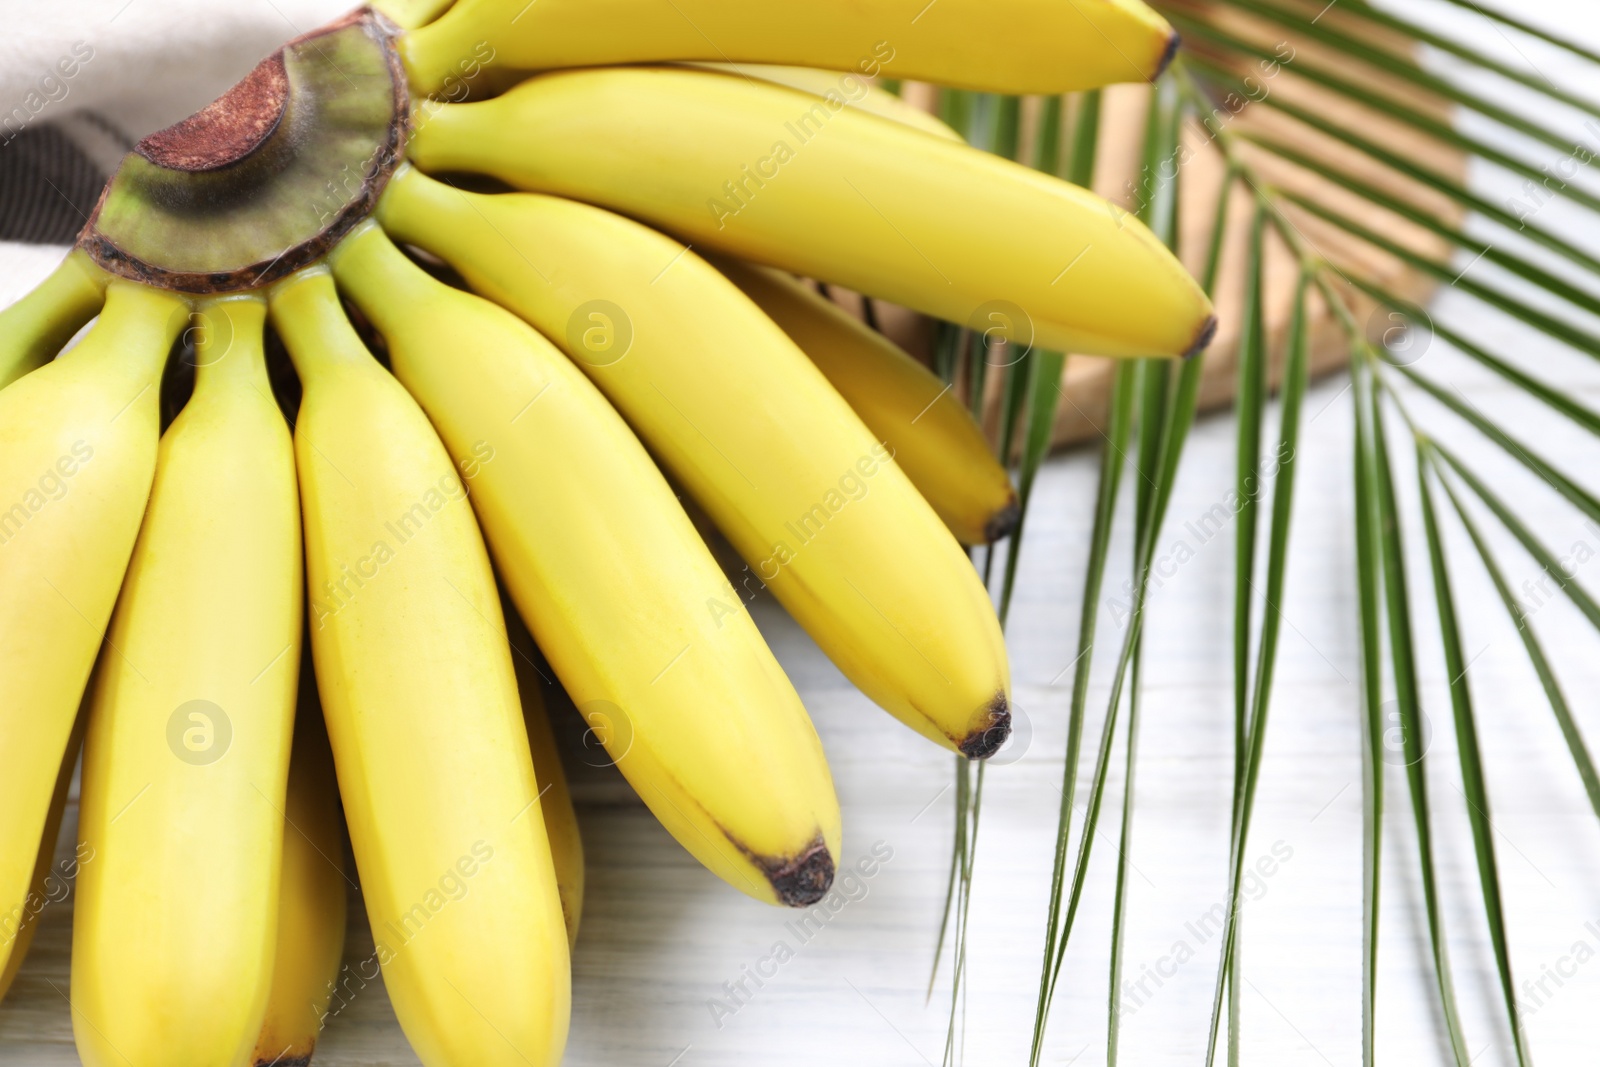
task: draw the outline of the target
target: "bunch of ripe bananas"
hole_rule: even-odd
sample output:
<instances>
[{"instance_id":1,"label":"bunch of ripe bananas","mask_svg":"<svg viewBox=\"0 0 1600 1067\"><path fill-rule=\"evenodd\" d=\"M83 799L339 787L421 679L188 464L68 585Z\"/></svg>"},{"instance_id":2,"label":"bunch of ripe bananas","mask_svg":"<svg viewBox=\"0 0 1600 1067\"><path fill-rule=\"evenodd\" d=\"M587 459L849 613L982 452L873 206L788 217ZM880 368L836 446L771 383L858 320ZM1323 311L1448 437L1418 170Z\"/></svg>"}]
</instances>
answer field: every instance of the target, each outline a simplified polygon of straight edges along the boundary
<instances>
[{"instance_id":1,"label":"bunch of ripe bananas","mask_svg":"<svg viewBox=\"0 0 1600 1067\"><path fill-rule=\"evenodd\" d=\"M341 803L384 982L408 1039L429 1067L557 1063L567 1037L570 947L582 902L582 855L534 672L541 655L648 807L697 860L753 898L803 907L828 892L840 847L840 814L822 747L802 704L745 608L766 587L858 687L920 734L973 760L999 749L1009 731L1008 663L990 599L960 546L1003 537L1017 516L1011 486L964 407L922 365L794 279L806 275L986 330L997 306L1027 317L1038 345L1114 356L1184 355L1203 347L1214 325L1210 302L1141 223L1086 191L967 147L935 121L870 84L874 74L1010 93L1059 92L1156 76L1172 54L1172 30L1137 0L863 0L461 0L446 12L426 1L355 14L290 43L204 111L143 141L112 177L77 247L49 279L0 316L0 893L7 983L24 953L80 740L84 753L71 995L77 1046L90 1066L306 1063L335 986L344 930ZM173 351L192 353L194 390L163 434L159 400ZM281 341L301 394L291 432L264 354ZM672 483L744 558L731 577L714 560ZM315 680L298 668L307 632Z\"/></svg>"}]
</instances>

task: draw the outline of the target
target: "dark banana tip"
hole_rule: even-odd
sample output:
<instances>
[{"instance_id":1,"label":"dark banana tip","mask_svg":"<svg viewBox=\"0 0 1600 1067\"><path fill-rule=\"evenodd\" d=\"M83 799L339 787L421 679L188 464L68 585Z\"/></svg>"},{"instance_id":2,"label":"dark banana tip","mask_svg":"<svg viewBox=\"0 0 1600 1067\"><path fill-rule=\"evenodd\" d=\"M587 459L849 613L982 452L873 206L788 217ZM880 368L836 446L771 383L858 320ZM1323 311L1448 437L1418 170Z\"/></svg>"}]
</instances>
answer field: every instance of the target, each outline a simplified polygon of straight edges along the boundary
<instances>
[{"instance_id":1,"label":"dark banana tip","mask_svg":"<svg viewBox=\"0 0 1600 1067\"><path fill-rule=\"evenodd\" d=\"M1199 354L1209 347L1214 340L1218 331L1219 323L1217 316L1211 315L1202 326L1190 348L1183 353L1183 358L1187 359Z\"/></svg>"},{"instance_id":2,"label":"dark banana tip","mask_svg":"<svg viewBox=\"0 0 1600 1067\"><path fill-rule=\"evenodd\" d=\"M985 543L994 543L1007 536L1014 531L1020 519L1021 513L1020 506L1014 494L1012 498L989 518L984 527Z\"/></svg>"},{"instance_id":3,"label":"dark banana tip","mask_svg":"<svg viewBox=\"0 0 1600 1067\"><path fill-rule=\"evenodd\" d=\"M992 544L1016 529L1016 524L1022 516L1022 508L1016 501L1016 494L1012 493L1010 500L997 512L989 517L989 522L984 523L984 544Z\"/></svg>"},{"instance_id":4,"label":"dark banana tip","mask_svg":"<svg viewBox=\"0 0 1600 1067\"><path fill-rule=\"evenodd\" d=\"M1151 83L1158 80L1171 64L1176 57L1182 45L1181 35L1174 31L1168 39L1165 49L1154 73L1150 79Z\"/></svg>"},{"instance_id":5,"label":"dark banana tip","mask_svg":"<svg viewBox=\"0 0 1600 1067\"><path fill-rule=\"evenodd\" d=\"M798 856L786 861L760 861L781 904L792 907L807 907L820 901L828 892L832 885L835 873L834 860L820 836Z\"/></svg>"},{"instance_id":6,"label":"dark banana tip","mask_svg":"<svg viewBox=\"0 0 1600 1067\"><path fill-rule=\"evenodd\" d=\"M971 734L959 744L958 748L963 755L972 760L984 760L995 754L1007 741L1011 732L1012 718L1005 693L999 692L986 707L986 725Z\"/></svg>"}]
</instances>

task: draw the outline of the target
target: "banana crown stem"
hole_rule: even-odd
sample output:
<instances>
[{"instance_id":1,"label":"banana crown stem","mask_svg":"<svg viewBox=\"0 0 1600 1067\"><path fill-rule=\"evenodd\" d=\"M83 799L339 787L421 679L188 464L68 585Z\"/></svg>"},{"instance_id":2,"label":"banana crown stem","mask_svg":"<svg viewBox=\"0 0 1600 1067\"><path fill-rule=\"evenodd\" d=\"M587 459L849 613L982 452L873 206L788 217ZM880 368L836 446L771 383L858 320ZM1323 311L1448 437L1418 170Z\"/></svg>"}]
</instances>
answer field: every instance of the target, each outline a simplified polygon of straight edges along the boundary
<instances>
[{"instance_id":1,"label":"banana crown stem","mask_svg":"<svg viewBox=\"0 0 1600 1067\"><path fill-rule=\"evenodd\" d=\"M312 263L370 213L371 206L403 154L409 95L394 43L398 29L380 15L364 8L288 43L217 100L194 115L139 142L111 176L78 243L104 269L116 275L194 293L221 293L266 285Z\"/></svg>"},{"instance_id":2,"label":"banana crown stem","mask_svg":"<svg viewBox=\"0 0 1600 1067\"><path fill-rule=\"evenodd\" d=\"M189 323L190 311L188 302L178 294L131 282L115 281L108 286L104 308L86 340L61 358L98 363L101 373L123 373L139 381L158 381L174 342Z\"/></svg>"},{"instance_id":3,"label":"banana crown stem","mask_svg":"<svg viewBox=\"0 0 1600 1067\"><path fill-rule=\"evenodd\" d=\"M21 299L0 311L0 388L51 359L71 337L101 309L109 276L95 265L84 252L75 248L41 283Z\"/></svg>"},{"instance_id":4,"label":"banana crown stem","mask_svg":"<svg viewBox=\"0 0 1600 1067\"><path fill-rule=\"evenodd\" d=\"M298 272L273 287L268 295L272 323L282 338L297 372L309 386L320 378L343 369L377 367L372 356L348 319L340 302L328 268L320 266Z\"/></svg>"},{"instance_id":5,"label":"banana crown stem","mask_svg":"<svg viewBox=\"0 0 1600 1067\"><path fill-rule=\"evenodd\" d=\"M196 311L195 360L196 372L195 399L209 400L212 395L252 387L270 397L271 391L266 371L263 335L267 302L258 295L240 295L203 302Z\"/></svg>"},{"instance_id":6,"label":"banana crown stem","mask_svg":"<svg viewBox=\"0 0 1600 1067\"><path fill-rule=\"evenodd\" d=\"M442 285L409 260L376 224L370 222L354 232L330 254L329 261L339 284L372 320L379 331L387 334L403 325L402 319L420 305L428 303Z\"/></svg>"},{"instance_id":7,"label":"banana crown stem","mask_svg":"<svg viewBox=\"0 0 1600 1067\"><path fill-rule=\"evenodd\" d=\"M474 42L463 38L458 19L441 18L426 25L410 29L397 41L396 45L407 80L413 92L419 94L434 94L445 88L463 58L475 54Z\"/></svg>"},{"instance_id":8,"label":"banana crown stem","mask_svg":"<svg viewBox=\"0 0 1600 1067\"><path fill-rule=\"evenodd\" d=\"M407 158L417 167L433 173L479 170L473 163L482 153L473 151L473 144L482 144L484 138L499 138L501 132L485 125L479 119L492 123L492 115L485 114L478 105L492 102L488 100L462 103L449 103L430 97L419 100L413 110L407 150Z\"/></svg>"},{"instance_id":9,"label":"banana crown stem","mask_svg":"<svg viewBox=\"0 0 1600 1067\"><path fill-rule=\"evenodd\" d=\"M398 170L376 205L375 216L386 231L405 241L423 230L434 231L448 228L439 217L460 215L463 207L469 205L474 194L451 187L426 175L409 163Z\"/></svg>"}]
</instances>

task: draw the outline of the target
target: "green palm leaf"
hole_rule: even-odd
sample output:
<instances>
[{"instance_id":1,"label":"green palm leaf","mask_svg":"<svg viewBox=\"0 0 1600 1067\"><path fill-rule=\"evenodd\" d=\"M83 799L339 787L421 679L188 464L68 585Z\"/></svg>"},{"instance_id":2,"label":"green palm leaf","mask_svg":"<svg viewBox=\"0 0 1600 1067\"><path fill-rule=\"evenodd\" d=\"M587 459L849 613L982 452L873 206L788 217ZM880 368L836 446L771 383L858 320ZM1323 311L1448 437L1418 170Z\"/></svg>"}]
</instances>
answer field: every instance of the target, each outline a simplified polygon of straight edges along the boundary
<instances>
[{"instance_id":1,"label":"green palm leaf","mask_svg":"<svg viewBox=\"0 0 1600 1067\"><path fill-rule=\"evenodd\" d=\"M1600 333L1585 323L1600 312L1600 256L1533 214L1552 198L1600 216L1600 195L1550 175L1548 153L1586 163L1592 150L1487 91L1478 75L1501 79L1586 116L1600 116L1600 103L1476 48L1413 16L1354 0L1333 7L1285 0L1156 0L1191 45L1153 96L1144 133L1145 168L1198 151L1220 154L1225 173L1200 261L1207 291L1219 287L1230 205L1242 185L1253 208L1243 278L1236 379L1238 533L1235 548L1233 661L1235 762L1229 857L1229 913L1217 974L1206 1064L1213 1062L1225 1023L1229 1064L1239 1057L1239 883L1265 748L1293 522L1296 460L1314 336L1329 321L1342 336L1351 364L1354 566L1360 625L1364 828L1361 1021L1363 1064L1375 1064L1381 856L1385 817L1386 693L1393 691L1417 846L1407 873L1422 884L1437 1006L1456 1063L1470 1062L1451 976L1435 857L1437 820L1422 739L1423 699L1417 650L1440 639L1486 928L1518 1064L1532 1063L1514 992L1509 932L1517 913L1502 892L1481 746L1437 500L1448 500L1518 630L1596 815L1600 815L1600 775L1548 658L1463 499L1468 494L1541 564L1584 617L1600 631L1600 604L1562 570L1556 554L1494 486L1405 407L1407 396L1428 397L1427 415L1507 456L1581 515L1600 521L1600 497L1434 370L1372 344L1363 325L1375 305L1531 399L1591 436L1600 438L1600 412L1564 386L1418 306L1416 279L1433 281L1575 352L1600 358ZM1030 1063L1044 1062L1046 1028L1080 910L1118 731L1126 723L1124 795L1112 911L1108 1062L1115 1062L1124 1022L1117 1016L1133 827L1148 570L1206 372L1203 358L1179 366L1124 363L1113 374L1073 670L1059 814ZM1008 370L1000 388L1000 443L1007 457L1021 435L1019 479L1025 498L1044 455L1061 363L1035 358ZM1042 101L1031 163L1086 185L1094 167L1101 95ZM1096 610L1114 537L1129 537L1134 564L1132 609L1120 647L1096 658ZM1019 113L992 99L947 93L942 114L991 149L1015 153ZM1079 826L1074 827L1089 679L1107 670L1110 690ZM1600 53L1470 0L1443 1L1508 33L1526 35L1600 69ZM1297 276L1288 327L1263 313L1267 245L1285 247ZM1132 207L1178 249L1183 166ZM1472 187L1450 160L1479 159L1526 180L1529 202L1496 202ZM1279 469L1268 496L1255 475L1263 462L1272 368L1283 367L1277 438ZM1427 549L1432 598L1413 601L1404 545L1414 538ZM1487 118L1535 153L1456 128L1453 112ZM1113 520L1128 460L1136 471L1133 529L1119 532ZM1395 459L1416 452L1420 506L1413 510L1398 488ZM935 360L952 377L969 341L947 326ZM1422 45L1448 56L1465 74L1426 67L1415 56ZM1019 551L1008 549L998 596L1008 611ZM957 868L970 873L970 837L957 840ZM1480 221L1518 236L1511 242L1481 236ZM1412 437L1405 453L1390 447L1391 429ZM981 399L981 373L969 363L971 397ZM1237 120L1252 107L1275 121Z\"/></svg>"}]
</instances>

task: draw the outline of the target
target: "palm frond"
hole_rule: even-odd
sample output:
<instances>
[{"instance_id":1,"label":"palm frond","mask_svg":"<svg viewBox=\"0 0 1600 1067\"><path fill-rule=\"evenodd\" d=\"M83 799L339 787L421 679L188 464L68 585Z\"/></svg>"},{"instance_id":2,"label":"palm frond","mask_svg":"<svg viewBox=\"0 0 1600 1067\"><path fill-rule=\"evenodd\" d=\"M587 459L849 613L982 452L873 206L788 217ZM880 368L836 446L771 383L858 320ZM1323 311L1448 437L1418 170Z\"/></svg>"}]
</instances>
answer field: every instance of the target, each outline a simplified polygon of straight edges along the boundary
<instances>
[{"instance_id":1,"label":"palm frond","mask_svg":"<svg viewBox=\"0 0 1600 1067\"><path fill-rule=\"evenodd\" d=\"M1600 65L1600 54L1584 47L1568 38L1560 37L1531 23L1519 19L1492 8L1486 9L1473 0L1442 0L1442 2L1491 20L1526 35L1565 50L1579 57ZM1369 7L1365 0L1361 0L1360 7Z\"/></svg>"},{"instance_id":2,"label":"palm frond","mask_svg":"<svg viewBox=\"0 0 1600 1067\"><path fill-rule=\"evenodd\" d=\"M1394 31L1410 42L1430 47L1590 114L1600 114L1593 102L1563 89L1548 79L1500 61L1451 37L1438 33L1419 22L1386 10L1375 8L1363 0L1343 4L1342 13L1366 24ZM1256 0L1230 0L1236 7L1264 15L1291 29L1315 28L1319 20ZM1325 27L1326 41L1338 41L1341 49L1357 55L1372 49L1358 37ZM1393 61L1393 53L1386 53L1373 64L1380 66ZM1472 5L1475 14L1491 17L1476 5Z\"/></svg>"},{"instance_id":3,"label":"palm frond","mask_svg":"<svg viewBox=\"0 0 1600 1067\"><path fill-rule=\"evenodd\" d=\"M1390 74L1415 87L1499 123L1527 137L1567 154L1578 147L1561 135L1451 81L1430 74L1409 60L1362 45L1355 39L1333 34L1322 24L1304 22L1298 27L1307 39L1342 52L1344 56ZM1295 74L1343 97L1446 137L1452 131L1446 122L1427 116L1420 108L1400 103L1379 89L1344 76L1313 60L1296 59L1292 68ZM1273 49L1245 39L1208 22L1173 13L1169 17L1180 31L1201 41L1264 62L1273 62L1281 58ZM1241 0L1227 0L1232 6L1247 7Z\"/></svg>"},{"instance_id":4,"label":"palm frond","mask_svg":"<svg viewBox=\"0 0 1600 1067\"><path fill-rule=\"evenodd\" d=\"M1600 604L1578 583L1570 577L1560 563L1557 554L1540 541L1503 498L1451 450L1435 442L1433 451L1451 470L1490 510L1502 524L1553 578L1560 589L1596 628L1600 630Z\"/></svg>"},{"instance_id":5,"label":"palm frond","mask_svg":"<svg viewBox=\"0 0 1600 1067\"><path fill-rule=\"evenodd\" d=\"M1375 458L1372 423L1374 378L1371 367L1359 360L1351 366L1354 425L1353 474L1353 507L1356 574L1360 615L1363 739L1362 751L1363 812L1362 1043L1364 1067L1373 1067L1376 1061L1375 1038L1384 792L1384 728L1382 708L1383 675L1381 661L1382 629L1379 564L1380 555L1379 518L1374 502Z\"/></svg>"},{"instance_id":6,"label":"palm frond","mask_svg":"<svg viewBox=\"0 0 1600 1067\"><path fill-rule=\"evenodd\" d=\"M1453 588L1435 509L1430 475L1434 474L1426 440L1418 439L1416 447L1418 485L1449 682L1459 758L1482 894L1507 1013L1519 1065L1526 1067L1529 1057L1516 999L1487 790L1468 675L1469 664L1463 651Z\"/></svg>"},{"instance_id":7,"label":"palm frond","mask_svg":"<svg viewBox=\"0 0 1600 1067\"><path fill-rule=\"evenodd\" d=\"M1518 603L1495 557L1453 486L1441 476L1440 482L1467 532L1509 615L1517 623L1517 629L1547 697L1596 815L1600 817L1600 776L1541 643L1524 611Z\"/></svg>"},{"instance_id":8,"label":"palm frond","mask_svg":"<svg viewBox=\"0 0 1600 1067\"><path fill-rule=\"evenodd\" d=\"M1457 1067L1467 1067L1471 1058L1465 1043L1451 977L1434 856L1433 832L1423 744L1422 705L1413 641L1413 623L1401 522L1394 484L1393 467L1381 410L1376 407L1382 391L1368 398L1375 408L1367 415L1372 431L1375 476L1373 486L1378 522L1381 575L1390 652L1390 666L1395 687L1407 781L1412 803L1420 870L1436 981L1445 1023Z\"/></svg>"},{"instance_id":9,"label":"palm frond","mask_svg":"<svg viewBox=\"0 0 1600 1067\"><path fill-rule=\"evenodd\" d=\"M1237 422L1233 667L1234 773L1228 866L1230 910L1218 964L1206 1064L1214 1062L1225 1017L1229 1064L1239 1059L1239 887L1267 735L1289 552L1303 405L1321 327L1331 321L1349 355L1354 423L1352 512L1361 663L1363 792L1362 1061L1376 1063L1378 941L1389 712L1399 724L1415 840L1413 874L1422 885L1437 1006L1457 1064L1470 1061L1451 976L1434 837L1438 830L1422 737L1421 631L1439 634L1484 917L1518 1064L1531 1062L1513 987L1509 930L1517 915L1501 889L1484 765L1438 501L1448 500L1519 632L1596 815L1600 815L1600 776L1549 659L1463 499L1469 494L1527 551L1598 631L1600 604L1562 569L1557 556L1487 479L1413 417L1404 400L1413 394L1553 491L1580 515L1600 522L1600 497L1450 383L1447 371L1377 346L1365 323L1402 321L1589 434L1600 437L1600 410L1446 316L1441 322L1421 306L1430 287L1451 287L1475 305L1580 354L1600 358L1600 256L1537 213L1551 199L1600 215L1600 196L1544 157L1587 163L1596 152L1558 129L1561 117L1600 118L1600 102L1448 34L1419 16L1348 0L1336 8L1293 0L1155 0L1192 46L1157 87L1144 128L1144 168L1177 159L1176 176L1130 206L1196 264L1207 292L1240 285L1233 391ZM1116 1011L1128 902L1149 567L1208 365L1198 358L1180 366L1121 364L1111 377L1068 717L1060 805L1030 1063L1042 1062L1048 1021L1081 904L1119 728L1126 719L1124 795L1112 909L1108 1057L1115 1063L1123 1024ZM1102 98L1099 92L1040 102L1032 163L1086 185L1093 174ZM1042 457L1041 428L1056 409L1043 384L1061 368L1034 357L1001 380L998 414L1003 456L1022 438L1020 481L1025 497ZM1119 647L1096 660L1097 610L1114 535L1130 538L1134 570L1132 606ZM1216 156L1223 177L1203 248L1182 248L1183 166L1195 151ZM1015 151L1013 112L999 100L946 97L943 115L992 150ZM1470 0L1443 0L1454 7L1600 68L1600 53ZM1267 245L1287 251L1295 281L1288 326L1264 312ZM1082 804L1078 780L1090 677L1108 669L1109 693ZM1532 203L1488 198L1466 178L1466 159L1481 160L1523 181ZM1241 278L1222 270L1235 200L1251 205ZM1417 535L1428 553L1432 611L1413 601L1405 547ZM1396 459L1415 451L1421 507L1408 511L1396 480ZM1120 533L1113 522L1128 459L1136 473L1133 529ZM935 360L952 377L969 341L947 326ZM1276 457L1264 454L1269 394L1282 369ZM1496 78L1552 105L1529 112L1491 90ZM1472 133L1454 120L1464 112L1488 121L1505 136ZM1019 551L1011 543L1000 600L1008 611ZM1258 475L1264 459L1277 467L1269 502ZM1389 430L1403 425L1411 440L1405 453L1391 448ZM1450 59L1443 67L1418 60L1424 46Z\"/></svg>"},{"instance_id":10,"label":"palm frond","mask_svg":"<svg viewBox=\"0 0 1600 1067\"><path fill-rule=\"evenodd\" d=\"M1099 480L1083 594L1081 598L1079 633L1068 722L1068 729L1049 904L1041 977L1029 1064L1036 1065L1042 1056L1044 1031L1061 968L1071 916L1063 914L1063 902L1067 887L1066 873L1088 689L1098 622L1098 612L1132 421L1136 365L1127 362L1117 368L1110 400L1110 417L1101 454Z\"/></svg>"},{"instance_id":11,"label":"palm frond","mask_svg":"<svg viewBox=\"0 0 1600 1067\"><path fill-rule=\"evenodd\" d=\"M1039 1005L1036 1015L1031 1064L1039 1063L1051 1003L1083 893L1104 798L1119 714L1141 637L1152 559L1195 410L1204 356L1185 361L1172 384L1172 365L1143 368L1128 362L1118 367L1112 394L1114 434L1109 434L1103 455L1089 578L1085 585L1062 796ZM1123 468L1129 416L1137 395L1141 400L1141 483L1136 511L1132 610L1116 661L1070 885L1065 879L1065 861L1069 847L1083 711L1091 667L1097 605L1104 574L1105 546ZM1155 173L1154 164L1173 157L1178 130L1186 113L1180 94L1173 93L1174 103L1156 97L1145 145L1145 173ZM1143 199L1137 207L1159 235L1176 244L1180 182L1174 179L1158 195ZM1119 899L1126 888L1125 850L1119 863ZM1214 244L1207 271L1214 274L1220 253ZM1158 123L1171 132L1164 140L1155 128ZM1125 819L1132 795L1131 786L1125 796ZM1137 753L1130 727L1130 753ZM1120 958L1113 952L1113 971Z\"/></svg>"},{"instance_id":12,"label":"palm frond","mask_svg":"<svg viewBox=\"0 0 1600 1067\"><path fill-rule=\"evenodd\" d=\"M1015 453L1018 432L1024 441L1017 473L1019 518L1008 542L998 599L998 615L1003 629L1008 620L1035 476L1049 452L1065 357L1062 353L1032 349L1031 344L1013 358L1009 341L1004 347L1008 357L1001 365L1001 417L995 449L1004 463ZM950 874L929 987L930 994L953 925L953 967L950 1017L943 1056L946 1065L960 1062L957 1016L963 1003L969 909L985 771L958 757L956 769L955 830ZM1021 103L1018 98L950 91L944 94L944 108L970 143L1015 160L1021 152ZM992 343L987 335L941 323L935 351L936 367L949 383L954 380L962 354L967 359L969 400L975 417L982 420L989 389ZM1058 97L1053 108L1044 109L1051 128L1034 144L1032 166L1054 173L1062 166L1060 133L1061 103ZM1093 168L1093 122L1087 107L1080 109L1079 127L1088 131L1074 140L1072 166ZM988 585L996 558L996 545L985 549L984 578Z\"/></svg>"},{"instance_id":13,"label":"palm frond","mask_svg":"<svg viewBox=\"0 0 1600 1067\"><path fill-rule=\"evenodd\" d=\"M1401 375L1455 413L1564 497L1576 508L1592 519L1600 520L1600 501L1527 445L1512 436L1457 392L1443 387L1409 367L1399 366L1398 370Z\"/></svg>"},{"instance_id":14,"label":"palm frond","mask_svg":"<svg viewBox=\"0 0 1600 1067\"><path fill-rule=\"evenodd\" d=\"M1264 745L1281 622L1281 610L1291 522L1301 414L1308 377L1310 335L1308 320L1309 280L1303 273L1297 283L1288 348L1266 570L1260 634L1252 679L1249 652L1248 606L1253 600L1254 513L1248 520L1253 532L1246 534L1244 512L1239 519L1240 562L1236 578L1236 614L1245 617L1236 624L1235 640L1241 645L1236 662L1236 761L1231 838L1227 919L1214 995L1209 1044L1212 1056L1219 1026L1221 1002L1226 987L1232 1008L1229 1031L1230 1062L1237 1057L1239 1027L1237 1016L1239 966L1238 925L1244 861ZM1263 375L1255 413L1256 432L1240 434L1238 476L1242 495L1247 481L1258 479L1261 467L1259 421L1265 391ZM1260 298L1250 302L1251 334L1260 333ZM1259 282L1253 270L1248 284L1253 291ZM1241 428L1249 417L1241 403ZM1252 557L1243 559L1247 536ZM1259 247L1251 262L1262 259ZM1247 337L1245 345L1262 344Z\"/></svg>"},{"instance_id":15,"label":"palm frond","mask_svg":"<svg viewBox=\"0 0 1600 1067\"><path fill-rule=\"evenodd\" d=\"M1515 387L1559 413L1591 433L1600 434L1600 414L1577 398L1527 373L1508 361L1489 352L1443 324L1436 322L1422 309L1408 301L1398 300L1389 306L1410 327L1421 327L1431 331L1461 354L1495 373ZM1380 288L1353 277L1351 283L1381 302L1385 301L1386 295Z\"/></svg>"},{"instance_id":16,"label":"palm frond","mask_svg":"<svg viewBox=\"0 0 1600 1067\"><path fill-rule=\"evenodd\" d=\"M1115 1065L1120 1031L1119 999L1123 959L1123 921L1126 915L1137 764L1143 641L1133 647L1124 767L1124 793L1113 904L1108 1009L1108 1067ZM1166 361L1141 361L1137 366L1136 404L1138 438L1136 456L1135 541L1143 544L1148 536L1157 485L1161 432L1170 391L1172 365ZM1159 164L1177 151L1182 113L1170 91L1152 92L1148 108L1143 164L1144 173L1154 173ZM1139 205L1140 218L1171 246L1176 244L1177 200L1168 189L1164 195L1148 195Z\"/></svg>"}]
</instances>

